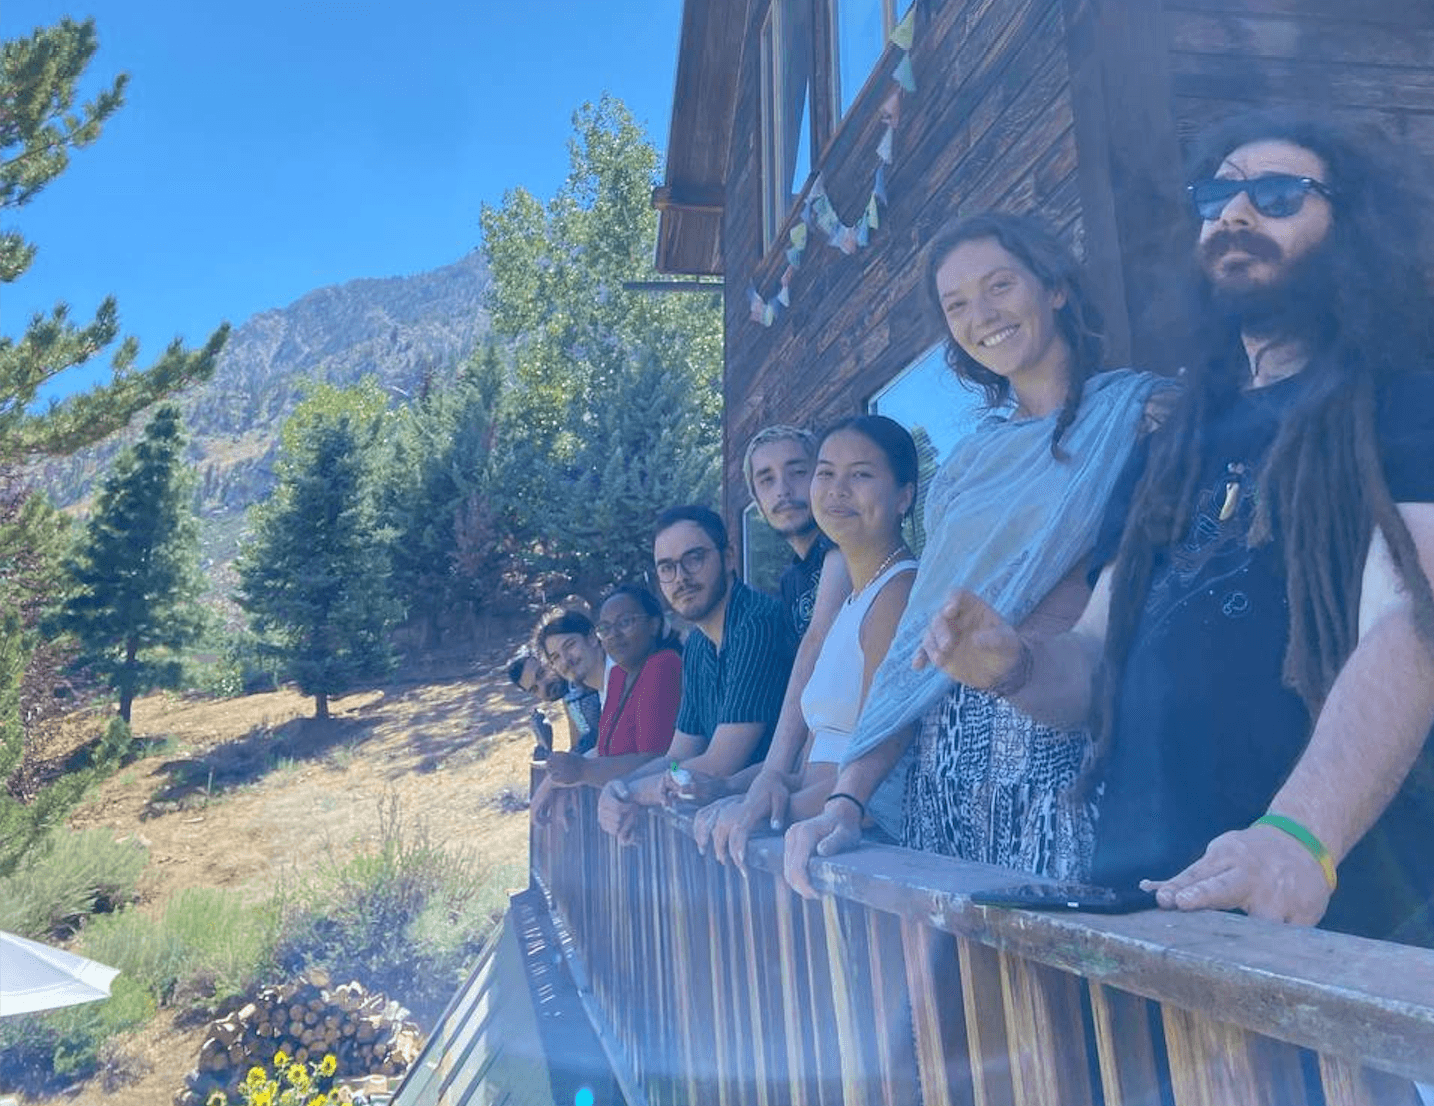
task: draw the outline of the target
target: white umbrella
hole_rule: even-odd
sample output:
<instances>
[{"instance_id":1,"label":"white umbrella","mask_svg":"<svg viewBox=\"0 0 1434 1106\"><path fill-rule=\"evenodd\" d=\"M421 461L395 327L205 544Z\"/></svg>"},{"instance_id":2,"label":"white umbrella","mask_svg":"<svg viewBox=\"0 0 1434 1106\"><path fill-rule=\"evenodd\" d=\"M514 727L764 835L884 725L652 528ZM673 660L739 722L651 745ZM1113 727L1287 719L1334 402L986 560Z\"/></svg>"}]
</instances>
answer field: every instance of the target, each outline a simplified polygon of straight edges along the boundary
<instances>
[{"instance_id":1,"label":"white umbrella","mask_svg":"<svg viewBox=\"0 0 1434 1106\"><path fill-rule=\"evenodd\" d=\"M0 1017L78 1004L109 997L109 986L119 970L82 957L0 930Z\"/></svg>"}]
</instances>

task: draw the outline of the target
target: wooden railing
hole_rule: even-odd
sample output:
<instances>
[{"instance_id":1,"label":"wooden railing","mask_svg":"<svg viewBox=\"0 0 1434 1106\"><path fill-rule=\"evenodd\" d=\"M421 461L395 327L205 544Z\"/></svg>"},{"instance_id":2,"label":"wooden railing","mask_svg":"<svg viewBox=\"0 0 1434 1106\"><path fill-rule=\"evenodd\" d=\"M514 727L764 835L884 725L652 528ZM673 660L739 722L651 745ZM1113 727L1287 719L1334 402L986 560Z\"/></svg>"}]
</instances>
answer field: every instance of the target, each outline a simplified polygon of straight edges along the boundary
<instances>
[{"instance_id":1,"label":"wooden railing","mask_svg":"<svg viewBox=\"0 0 1434 1106\"><path fill-rule=\"evenodd\" d=\"M987 1103L1120 1106L1300 1104L1412 1106L1420 1101L1413 1080L1434 1084L1434 952L1220 914L1056 915L973 906L968 894L1021 881L1000 870L876 845L812 864L821 901L801 900L780 879L780 839L753 841L746 876L698 854L685 817L649 811L637 845L621 848L595 825L595 793L584 789L576 822L533 829L532 868L552 911L590 1014L631 1103L821 1106Z\"/></svg>"}]
</instances>

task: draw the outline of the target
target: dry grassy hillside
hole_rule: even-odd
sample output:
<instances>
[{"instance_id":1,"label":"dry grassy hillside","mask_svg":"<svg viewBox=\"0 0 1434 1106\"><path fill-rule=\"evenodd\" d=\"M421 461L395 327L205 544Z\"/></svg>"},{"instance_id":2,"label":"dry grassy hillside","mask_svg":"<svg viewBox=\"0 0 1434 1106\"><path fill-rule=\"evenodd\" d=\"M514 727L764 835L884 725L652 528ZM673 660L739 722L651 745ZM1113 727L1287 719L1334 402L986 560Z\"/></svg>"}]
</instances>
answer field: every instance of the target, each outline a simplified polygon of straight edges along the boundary
<instances>
[{"instance_id":1,"label":"dry grassy hillside","mask_svg":"<svg viewBox=\"0 0 1434 1106\"><path fill-rule=\"evenodd\" d=\"M103 827L119 837L136 836L149 849L139 909L156 912L182 887L215 887L266 896L280 880L299 880L329 855L342 859L377 834L380 801L396 793L407 823L422 816L435 843L476 852L491 871L494 910L502 908L506 891L526 884L528 764L532 743L525 721L529 707L496 668L505 653L500 649L476 658L450 658L430 664L423 678L332 701L333 719L321 724L307 718L313 703L290 690L229 700L191 701L161 694L135 702L134 733L150 744L150 753L106 782L70 819L74 828ZM197 1056L204 1028L176 1024L171 1011L162 1011L148 1026L113 1045L109 1072L57 1099L68 1103L146 1106L168 1103Z\"/></svg>"}]
</instances>

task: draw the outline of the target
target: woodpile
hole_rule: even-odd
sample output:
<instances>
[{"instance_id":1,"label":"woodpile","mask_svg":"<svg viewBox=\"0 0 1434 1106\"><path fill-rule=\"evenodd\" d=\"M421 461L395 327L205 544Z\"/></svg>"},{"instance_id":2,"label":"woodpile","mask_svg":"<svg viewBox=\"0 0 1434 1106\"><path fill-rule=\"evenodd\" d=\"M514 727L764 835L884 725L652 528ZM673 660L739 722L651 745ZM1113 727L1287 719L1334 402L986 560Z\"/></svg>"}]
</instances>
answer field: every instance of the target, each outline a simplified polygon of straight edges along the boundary
<instances>
[{"instance_id":1,"label":"woodpile","mask_svg":"<svg viewBox=\"0 0 1434 1106\"><path fill-rule=\"evenodd\" d=\"M200 1106L214 1088L232 1092L254 1065L271 1070L273 1057L281 1050L293 1061L317 1064L328 1053L337 1058L336 1078L373 1075L402 1076L422 1048L422 1033L402 1005L380 993L369 991L356 981L331 987L328 974L314 969L298 982L262 989L235 1010L211 1023L200 1051L198 1065L187 1077L186 1087L175 1096L176 1106Z\"/></svg>"}]
</instances>

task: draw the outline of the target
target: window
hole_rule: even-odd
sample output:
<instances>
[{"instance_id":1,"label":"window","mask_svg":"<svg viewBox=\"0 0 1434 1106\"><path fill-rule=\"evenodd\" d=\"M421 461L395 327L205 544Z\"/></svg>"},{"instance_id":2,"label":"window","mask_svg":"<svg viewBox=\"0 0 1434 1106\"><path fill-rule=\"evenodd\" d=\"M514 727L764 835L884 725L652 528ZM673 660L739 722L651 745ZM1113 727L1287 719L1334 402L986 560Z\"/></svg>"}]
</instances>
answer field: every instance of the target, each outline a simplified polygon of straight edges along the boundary
<instances>
[{"instance_id":1,"label":"window","mask_svg":"<svg viewBox=\"0 0 1434 1106\"><path fill-rule=\"evenodd\" d=\"M784 538L765 521L756 503L752 501L742 514L742 560L744 581L749 585L772 594L778 594L780 577L791 562L793 550Z\"/></svg>"},{"instance_id":2,"label":"window","mask_svg":"<svg viewBox=\"0 0 1434 1106\"><path fill-rule=\"evenodd\" d=\"M772 245L811 169L811 87L813 38L810 0L773 0L761 37L762 109L764 126L762 160L764 250Z\"/></svg>"},{"instance_id":3,"label":"window","mask_svg":"<svg viewBox=\"0 0 1434 1106\"><path fill-rule=\"evenodd\" d=\"M838 120L845 116L884 52L889 37L898 20L911 6L912 0L831 0L832 55L835 63L833 96Z\"/></svg>"},{"instance_id":4,"label":"window","mask_svg":"<svg viewBox=\"0 0 1434 1106\"><path fill-rule=\"evenodd\" d=\"M934 347L902 371L868 401L868 411L889 417L902 424L915 438L921 463L918 499L908 540L914 552L919 553L924 541L924 533L920 525L925 496L934 472L949 454L957 441L974 430L984 412L984 400L981 393L963 384L946 364L943 343Z\"/></svg>"}]
</instances>

